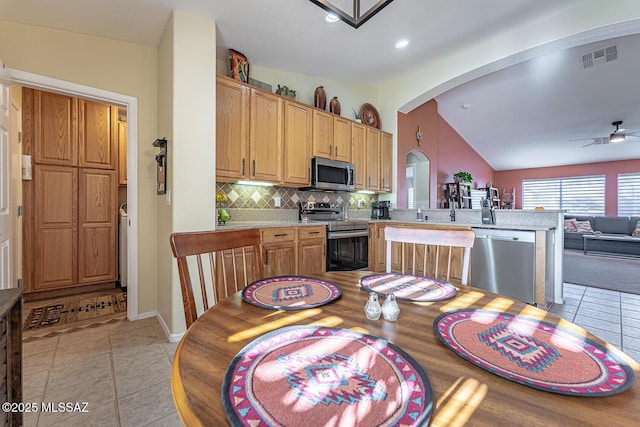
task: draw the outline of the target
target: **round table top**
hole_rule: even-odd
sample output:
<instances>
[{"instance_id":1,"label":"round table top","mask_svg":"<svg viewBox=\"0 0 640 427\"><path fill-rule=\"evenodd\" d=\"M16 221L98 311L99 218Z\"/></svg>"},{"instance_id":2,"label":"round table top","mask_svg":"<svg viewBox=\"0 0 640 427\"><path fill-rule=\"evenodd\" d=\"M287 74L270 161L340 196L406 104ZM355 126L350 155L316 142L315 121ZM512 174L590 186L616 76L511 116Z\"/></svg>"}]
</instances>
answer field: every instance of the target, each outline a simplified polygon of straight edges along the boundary
<instances>
[{"instance_id":1,"label":"round table top","mask_svg":"<svg viewBox=\"0 0 640 427\"><path fill-rule=\"evenodd\" d=\"M178 412L185 425L229 425L221 400L221 389L227 367L239 351L259 336L285 326L311 324L351 329L387 340L411 355L426 371L433 390L435 408L430 425L445 426L470 424L475 425L627 425L640 415L640 384L636 381L627 391L607 397L579 397L562 395L538 390L510 381L488 372L464 360L440 342L433 330L434 319L441 313L462 308L481 308L522 315L583 333L583 329L557 316L532 306L475 288L458 286L456 298L434 302L399 301L401 312L397 322L367 320L363 309L369 294L359 286L359 278L372 272L329 272L314 276L337 284L344 290L341 298L327 305L298 311L282 311L263 309L242 301L240 292L220 302L201 316L185 334L176 351L172 369L172 391ZM593 335L586 333L587 337L619 353L633 368L637 376L640 372L640 365L624 354Z\"/></svg>"}]
</instances>

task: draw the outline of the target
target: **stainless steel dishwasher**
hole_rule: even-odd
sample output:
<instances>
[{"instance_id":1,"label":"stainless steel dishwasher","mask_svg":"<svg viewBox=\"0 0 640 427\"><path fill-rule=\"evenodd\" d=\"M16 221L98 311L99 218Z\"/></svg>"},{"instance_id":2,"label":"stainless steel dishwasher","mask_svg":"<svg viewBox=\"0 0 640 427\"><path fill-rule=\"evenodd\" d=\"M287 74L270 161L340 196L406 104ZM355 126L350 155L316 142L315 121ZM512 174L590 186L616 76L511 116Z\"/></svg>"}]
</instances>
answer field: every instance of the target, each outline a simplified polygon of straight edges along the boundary
<instances>
[{"instance_id":1,"label":"stainless steel dishwasher","mask_svg":"<svg viewBox=\"0 0 640 427\"><path fill-rule=\"evenodd\" d=\"M476 237L472 251L471 274L471 285L498 294L527 303L534 304L535 278L535 231L475 228Z\"/></svg>"}]
</instances>

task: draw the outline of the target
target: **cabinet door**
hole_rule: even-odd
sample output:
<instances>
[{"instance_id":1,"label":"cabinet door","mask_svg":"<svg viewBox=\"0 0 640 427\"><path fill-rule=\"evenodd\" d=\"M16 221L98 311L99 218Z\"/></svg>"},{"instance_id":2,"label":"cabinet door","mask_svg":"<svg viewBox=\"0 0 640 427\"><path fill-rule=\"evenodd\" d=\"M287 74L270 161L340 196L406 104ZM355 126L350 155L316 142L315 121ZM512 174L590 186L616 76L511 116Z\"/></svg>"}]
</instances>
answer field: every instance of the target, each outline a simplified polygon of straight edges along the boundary
<instances>
[{"instance_id":1,"label":"cabinet door","mask_svg":"<svg viewBox=\"0 0 640 427\"><path fill-rule=\"evenodd\" d=\"M118 184L121 186L127 186L127 123L125 122L118 121L118 150L119 154L118 169Z\"/></svg>"},{"instance_id":2,"label":"cabinet door","mask_svg":"<svg viewBox=\"0 0 640 427\"><path fill-rule=\"evenodd\" d=\"M79 143L79 166L86 167L115 170L117 162L117 107L93 101L79 99L78 139Z\"/></svg>"},{"instance_id":3,"label":"cabinet door","mask_svg":"<svg viewBox=\"0 0 640 427\"><path fill-rule=\"evenodd\" d=\"M334 116L333 130L334 130L334 154L333 158L340 161L351 162L351 121L340 117Z\"/></svg>"},{"instance_id":4,"label":"cabinet door","mask_svg":"<svg viewBox=\"0 0 640 427\"><path fill-rule=\"evenodd\" d=\"M250 148L251 166L250 179L261 180L277 183L282 182L282 157L283 139L282 134L283 102L281 97L251 88L251 95Z\"/></svg>"},{"instance_id":5,"label":"cabinet door","mask_svg":"<svg viewBox=\"0 0 640 427\"><path fill-rule=\"evenodd\" d=\"M310 176L312 129L312 110L305 105L288 101L284 101L284 175L283 180L285 184L310 185Z\"/></svg>"},{"instance_id":6,"label":"cabinet door","mask_svg":"<svg viewBox=\"0 0 640 427\"><path fill-rule=\"evenodd\" d=\"M380 191L380 161L379 157L380 153L380 131L369 127L366 128L367 162L367 189L375 191Z\"/></svg>"},{"instance_id":7,"label":"cabinet door","mask_svg":"<svg viewBox=\"0 0 640 427\"><path fill-rule=\"evenodd\" d=\"M78 244L78 283L95 283L112 281L116 280L117 260L117 206L117 177L115 171L111 171L92 169L80 169L79 176L79 191Z\"/></svg>"},{"instance_id":8,"label":"cabinet door","mask_svg":"<svg viewBox=\"0 0 640 427\"><path fill-rule=\"evenodd\" d=\"M384 132L382 132L381 139L380 157L381 185L381 190L383 191L390 192L392 185L392 171L393 149L393 139L392 135Z\"/></svg>"},{"instance_id":9,"label":"cabinet door","mask_svg":"<svg viewBox=\"0 0 640 427\"><path fill-rule=\"evenodd\" d=\"M34 114L33 120L34 128L34 163L74 166L78 165L78 134L77 130L78 112L78 98L35 90L25 89L25 96L33 96Z\"/></svg>"},{"instance_id":10,"label":"cabinet door","mask_svg":"<svg viewBox=\"0 0 640 427\"><path fill-rule=\"evenodd\" d=\"M287 275L296 275L296 247L295 242L288 242L290 243L285 243L265 245L263 246L264 274L268 277Z\"/></svg>"},{"instance_id":11,"label":"cabinet door","mask_svg":"<svg viewBox=\"0 0 640 427\"><path fill-rule=\"evenodd\" d=\"M366 137L366 132L365 125L355 123L351 123L351 139L352 161L354 165L354 182L356 190L361 190L366 188L367 180L368 174L367 176Z\"/></svg>"},{"instance_id":12,"label":"cabinet door","mask_svg":"<svg viewBox=\"0 0 640 427\"><path fill-rule=\"evenodd\" d=\"M34 272L32 290L42 290L72 286L77 283L77 230L76 225L78 208L77 203L77 168L73 167L44 165L34 165L34 172L34 242Z\"/></svg>"},{"instance_id":13,"label":"cabinet door","mask_svg":"<svg viewBox=\"0 0 640 427\"><path fill-rule=\"evenodd\" d=\"M298 255L299 259L298 266L298 275L312 275L318 273L322 273L326 271L326 239L317 239L313 240L301 241L298 247L299 251Z\"/></svg>"},{"instance_id":14,"label":"cabinet door","mask_svg":"<svg viewBox=\"0 0 640 427\"><path fill-rule=\"evenodd\" d=\"M374 271L377 272L386 272L386 243L384 235L384 230L386 226L381 224L376 224L375 231L374 242L375 246L374 251L375 256Z\"/></svg>"},{"instance_id":15,"label":"cabinet door","mask_svg":"<svg viewBox=\"0 0 640 427\"><path fill-rule=\"evenodd\" d=\"M331 159L333 158L333 123L334 115L323 111L315 110L313 112L313 156Z\"/></svg>"},{"instance_id":16,"label":"cabinet door","mask_svg":"<svg viewBox=\"0 0 640 427\"><path fill-rule=\"evenodd\" d=\"M249 145L249 88L218 75L216 89L216 177L221 180L248 179Z\"/></svg>"}]
</instances>

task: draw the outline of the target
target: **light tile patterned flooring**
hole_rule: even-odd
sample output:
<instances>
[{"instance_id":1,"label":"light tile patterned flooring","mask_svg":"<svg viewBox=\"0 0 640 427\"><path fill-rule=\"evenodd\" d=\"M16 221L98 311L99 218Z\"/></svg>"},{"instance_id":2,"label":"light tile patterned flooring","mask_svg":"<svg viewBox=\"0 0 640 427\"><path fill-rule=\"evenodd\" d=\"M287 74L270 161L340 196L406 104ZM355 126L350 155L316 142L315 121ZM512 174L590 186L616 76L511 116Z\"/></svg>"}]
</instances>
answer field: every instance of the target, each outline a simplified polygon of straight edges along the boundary
<instances>
[{"instance_id":1,"label":"light tile patterned flooring","mask_svg":"<svg viewBox=\"0 0 640 427\"><path fill-rule=\"evenodd\" d=\"M130 322L124 321L25 343L23 350L23 402L89 402L88 413L38 413L25 415L25 426L182 426L173 404L170 385L171 363L177 344L168 342L156 318ZM565 305L553 305L549 311L581 326L624 351L636 361L640 361L640 295L630 294L570 284L564 284Z\"/></svg>"},{"instance_id":2,"label":"light tile patterned flooring","mask_svg":"<svg viewBox=\"0 0 640 427\"><path fill-rule=\"evenodd\" d=\"M150 318L131 322L125 320L114 323L23 343L23 402L87 402L89 413L37 413L25 414L24 426L182 426L174 406L170 386L171 364L177 344L168 342L157 319Z\"/></svg>"}]
</instances>

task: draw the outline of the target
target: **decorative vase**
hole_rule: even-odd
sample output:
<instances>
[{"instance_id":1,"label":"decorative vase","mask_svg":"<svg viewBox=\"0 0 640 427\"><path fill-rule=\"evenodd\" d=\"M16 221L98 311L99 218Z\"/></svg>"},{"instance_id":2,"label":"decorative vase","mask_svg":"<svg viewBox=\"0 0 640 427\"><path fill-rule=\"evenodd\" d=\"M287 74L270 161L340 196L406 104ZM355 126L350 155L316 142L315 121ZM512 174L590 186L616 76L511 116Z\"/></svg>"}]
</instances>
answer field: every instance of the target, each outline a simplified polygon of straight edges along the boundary
<instances>
[{"instance_id":1,"label":"decorative vase","mask_svg":"<svg viewBox=\"0 0 640 427\"><path fill-rule=\"evenodd\" d=\"M399 315L400 309L395 297L394 293L389 293L386 298L381 308L382 310L382 314L385 320L392 321L396 321Z\"/></svg>"},{"instance_id":2,"label":"decorative vase","mask_svg":"<svg viewBox=\"0 0 640 427\"><path fill-rule=\"evenodd\" d=\"M378 301L378 297L376 293L370 291L369 297L364 309L367 319L372 320L379 320L381 313L381 307Z\"/></svg>"},{"instance_id":3,"label":"decorative vase","mask_svg":"<svg viewBox=\"0 0 640 427\"><path fill-rule=\"evenodd\" d=\"M330 108L330 112L337 115L340 115L340 104L338 100L337 96L331 99L329 107Z\"/></svg>"},{"instance_id":4,"label":"decorative vase","mask_svg":"<svg viewBox=\"0 0 640 427\"><path fill-rule=\"evenodd\" d=\"M324 110L326 109L326 94L324 90L323 86L319 86L315 89L314 96L314 106L317 108Z\"/></svg>"}]
</instances>

